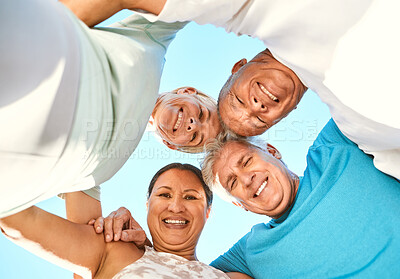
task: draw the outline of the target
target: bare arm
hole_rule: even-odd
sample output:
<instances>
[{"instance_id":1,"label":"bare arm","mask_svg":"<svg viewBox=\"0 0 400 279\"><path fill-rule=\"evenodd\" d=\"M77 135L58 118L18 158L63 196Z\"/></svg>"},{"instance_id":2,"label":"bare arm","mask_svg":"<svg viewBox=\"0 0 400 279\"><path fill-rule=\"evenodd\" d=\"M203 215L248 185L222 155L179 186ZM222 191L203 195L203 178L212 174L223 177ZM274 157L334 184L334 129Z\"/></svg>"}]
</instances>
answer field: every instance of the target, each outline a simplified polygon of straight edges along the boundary
<instances>
[{"instance_id":1,"label":"bare arm","mask_svg":"<svg viewBox=\"0 0 400 279\"><path fill-rule=\"evenodd\" d=\"M161 12L165 4L166 0L83 0L59 0L66 6L80 19L86 24L91 27L107 19L116 13L124 9L139 9L144 10L157 15Z\"/></svg>"},{"instance_id":2,"label":"bare arm","mask_svg":"<svg viewBox=\"0 0 400 279\"><path fill-rule=\"evenodd\" d=\"M96 234L91 226L76 224L42 210L36 207L32 207L13 215L0 220L0 226L4 234L14 242L28 250L54 263L70 270L84 277L90 277L95 275L102 261L105 254L105 244L102 236Z\"/></svg>"},{"instance_id":3,"label":"bare arm","mask_svg":"<svg viewBox=\"0 0 400 279\"><path fill-rule=\"evenodd\" d=\"M74 223L83 224L87 224L89 220L102 216L101 203L97 200L88 195L83 192L74 192L70 193L66 193L65 195L66 213L67 219ZM82 277L74 273L73 279L82 279Z\"/></svg>"},{"instance_id":4,"label":"bare arm","mask_svg":"<svg viewBox=\"0 0 400 279\"><path fill-rule=\"evenodd\" d=\"M67 219L75 223L82 224L86 224L92 219L97 218L102 215L101 203L97 200L88 195L83 192L73 192L71 193L66 193L65 195L66 213Z\"/></svg>"},{"instance_id":5,"label":"bare arm","mask_svg":"<svg viewBox=\"0 0 400 279\"><path fill-rule=\"evenodd\" d=\"M254 279L246 274L241 273L237 272L227 272L229 273L225 273L232 279Z\"/></svg>"}]
</instances>

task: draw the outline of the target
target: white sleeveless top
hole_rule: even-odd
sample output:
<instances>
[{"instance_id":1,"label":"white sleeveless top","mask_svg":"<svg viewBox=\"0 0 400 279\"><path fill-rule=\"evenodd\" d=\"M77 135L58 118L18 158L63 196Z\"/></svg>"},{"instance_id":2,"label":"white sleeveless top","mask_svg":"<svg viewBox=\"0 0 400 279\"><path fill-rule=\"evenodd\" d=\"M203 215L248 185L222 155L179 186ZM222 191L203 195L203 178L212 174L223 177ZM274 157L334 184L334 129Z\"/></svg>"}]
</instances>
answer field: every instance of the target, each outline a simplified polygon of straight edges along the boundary
<instances>
[{"instance_id":1,"label":"white sleeveless top","mask_svg":"<svg viewBox=\"0 0 400 279\"><path fill-rule=\"evenodd\" d=\"M147 247L146 245L144 254L140 259L126 267L113 277L113 279L120 279L141 278L145 279L164 278L183 278L187 279L204 278L210 279L219 278L229 278L225 273L199 261L190 261L180 256L168 253L155 251L152 247Z\"/></svg>"}]
</instances>

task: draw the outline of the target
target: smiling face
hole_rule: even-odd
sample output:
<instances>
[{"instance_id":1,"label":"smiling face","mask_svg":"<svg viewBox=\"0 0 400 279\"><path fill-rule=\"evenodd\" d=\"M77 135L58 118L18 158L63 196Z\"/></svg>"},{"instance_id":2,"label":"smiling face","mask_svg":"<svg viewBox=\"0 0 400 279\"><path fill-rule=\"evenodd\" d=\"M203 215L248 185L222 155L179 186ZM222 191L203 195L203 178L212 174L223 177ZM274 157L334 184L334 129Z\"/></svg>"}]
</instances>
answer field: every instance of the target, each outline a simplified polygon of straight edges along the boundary
<instances>
[{"instance_id":1,"label":"smiling face","mask_svg":"<svg viewBox=\"0 0 400 279\"><path fill-rule=\"evenodd\" d=\"M256 147L239 142L228 142L221 150L217 158L213 167L213 172L214 176L218 176L220 184L247 209L255 213L266 215L273 218L279 218L289 209L295 198L299 182L297 176L290 172L280 160L280 153L272 146L268 144L268 152L263 151Z\"/></svg>"},{"instance_id":2,"label":"smiling face","mask_svg":"<svg viewBox=\"0 0 400 279\"><path fill-rule=\"evenodd\" d=\"M197 90L191 87L180 88L177 92L167 93L161 96L158 100L152 114L154 120L154 124L164 143L171 149L179 149L179 147L202 147L208 139L215 138L221 132L222 128L218 118L217 109L216 105L210 101L208 102L204 101L203 97L199 97Z\"/></svg>"},{"instance_id":3,"label":"smiling face","mask_svg":"<svg viewBox=\"0 0 400 279\"><path fill-rule=\"evenodd\" d=\"M222 120L230 129L239 135L246 136L253 136L261 134L278 122L293 110L300 101L307 88L301 82L295 73L275 59L269 51L265 50L257 55L248 63L244 58L234 65L231 76L221 91L219 99L219 109Z\"/></svg>"},{"instance_id":4,"label":"smiling face","mask_svg":"<svg viewBox=\"0 0 400 279\"><path fill-rule=\"evenodd\" d=\"M156 250L181 255L194 255L195 248L211 208L207 207L206 195L201 182L197 176L192 172L188 170L170 169L159 176L150 195L148 202L148 213L147 220L149 229L152 236L153 243Z\"/></svg>"}]
</instances>

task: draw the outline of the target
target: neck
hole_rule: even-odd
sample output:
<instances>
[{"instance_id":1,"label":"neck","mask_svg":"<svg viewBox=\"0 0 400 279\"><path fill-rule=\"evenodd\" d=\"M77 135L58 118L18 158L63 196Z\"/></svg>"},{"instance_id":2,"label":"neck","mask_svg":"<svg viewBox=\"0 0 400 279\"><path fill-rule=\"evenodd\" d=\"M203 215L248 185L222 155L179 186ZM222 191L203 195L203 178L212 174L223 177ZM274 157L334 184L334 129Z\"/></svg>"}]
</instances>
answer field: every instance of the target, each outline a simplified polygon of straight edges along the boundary
<instances>
[{"instance_id":1,"label":"neck","mask_svg":"<svg viewBox=\"0 0 400 279\"><path fill-rule=\"evenodd\" d=\"M197 261L197 259L195 251L195 247L192 247L180 248L181 245L174 245L174 249L171 249L167 247L154 243L154 249L158 252L163 252L172 254L183 257L184 258L191 261Z\"/></svg>"}]
</instances>

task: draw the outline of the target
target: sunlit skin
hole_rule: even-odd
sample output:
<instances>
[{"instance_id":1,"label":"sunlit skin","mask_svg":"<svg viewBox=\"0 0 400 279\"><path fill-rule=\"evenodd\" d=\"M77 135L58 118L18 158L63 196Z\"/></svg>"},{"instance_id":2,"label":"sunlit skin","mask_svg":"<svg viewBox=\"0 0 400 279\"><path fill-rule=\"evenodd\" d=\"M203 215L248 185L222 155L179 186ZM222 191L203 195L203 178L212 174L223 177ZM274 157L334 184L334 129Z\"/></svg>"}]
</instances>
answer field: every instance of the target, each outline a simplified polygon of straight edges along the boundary
<instances>
[{"instance_id":1,"label":"sunlit skin","mask_svg":"<svg viewBox=\"0 0 400 279\"><path fill-rule=\"evenodd\" d=\"M266 152L256 147L236 142L229 142L222 148L213 168L213 174L218 177L222 186L236 198L248 210L258 214L266 215L275 219L280 217L291 207L296 195L299 183L298 177L294 174L280 161L281 157L279 151L269 144Z\"/></svg>"},{"instance_id":2,"label":"sunlit skin","mask_svg":"<svg viewBox=\"0 0 400 279\"><path fill-rule=\"evenodd\" d=\"M276 60L268 50L266 50L260 53L249 62L245 58L239 61L232 67L232 75L226 85L221 91L219 99L219 109L222 120L230 129L239 135L246 136L253 136L261 134L285 117L296 107L307 89L302 83L294 72Z\"/></svg>"},{"instance_id":3,"label":"sunlit skin","mask_svg":"<svg viewBox=\"0 0 400 279\"><path fill-rule=\"evenodd\" d=\"M168 93L159 99L153 111L152 116L154 120L154 124L164 143L171 149L177 149L182 146L203 146L208 139L215 138L221 131L221 125L219 121L216 106L204 102L198 98L196 89L191 87L180 88L176 93Z\"/></svg>"},{"instance_id":4,"label":"sunlit skin","mask_svg":"<svg viewBox=\"0 0 400 279\"><path fill-rule=\"evenodd\" d=\"M156 250L160 252L167 252L182 256L190 260L196 260L195 249L201 233L209 214L210 210L207 206L206 195L201 183L197 176L188 170L171 169L162 174L156 182L148 201L148 214L147 218L148 226L152 236L153 244ZM184 222L178 224L172 222Z\"/></svg>"}]
</instances>

